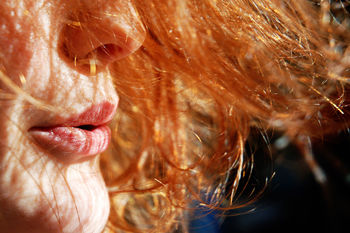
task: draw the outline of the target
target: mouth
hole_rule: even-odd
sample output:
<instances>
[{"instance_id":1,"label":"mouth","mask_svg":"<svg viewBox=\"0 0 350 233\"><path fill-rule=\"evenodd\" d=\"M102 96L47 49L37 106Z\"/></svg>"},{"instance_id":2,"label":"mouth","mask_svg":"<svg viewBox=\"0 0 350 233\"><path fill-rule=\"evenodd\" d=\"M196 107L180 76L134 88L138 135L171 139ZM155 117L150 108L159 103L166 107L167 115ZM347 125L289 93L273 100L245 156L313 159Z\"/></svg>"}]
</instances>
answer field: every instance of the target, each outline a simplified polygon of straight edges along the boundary
<instances>
[{"instance_id":1,"label":"mouth","mask_svg":"<svg viewBox=\"0 0 350 233\"><path fill-rule=\"evenodd\" d=\"M40 147L48 151L59 159L66 162L76 162L90 158L106 150L109 144L111 136L111 132L107 124L110 120L111 121L116 110L116 106L108 102L104 102L100 104L92 106L80 114L74 115L68 118L60 118L59 123L48 126L36 126L29 129L29 132L37 144Z\"/></svg>"}]
</instances>

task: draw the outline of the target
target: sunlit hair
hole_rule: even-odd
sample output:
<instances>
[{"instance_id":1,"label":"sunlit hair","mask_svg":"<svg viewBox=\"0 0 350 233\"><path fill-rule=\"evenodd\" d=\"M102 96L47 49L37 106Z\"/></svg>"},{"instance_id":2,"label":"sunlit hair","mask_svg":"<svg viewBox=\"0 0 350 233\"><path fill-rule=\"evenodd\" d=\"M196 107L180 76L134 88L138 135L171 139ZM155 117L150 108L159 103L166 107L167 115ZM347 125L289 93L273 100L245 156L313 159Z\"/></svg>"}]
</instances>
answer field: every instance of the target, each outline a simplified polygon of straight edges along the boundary
<instances>
[{"instance_id":1,"label":"sunlit hair","mask_svg":"<svg viewBox=\"0 0 350 233\"><path fill-rule=\"evenodd\" d=\"M260 192L251 190L254 194L243 202L236 201L250 174L253 163L253 156L245 153L244 148L250 129L254 127L262 131L271 130L283 132L293 141L302 145L305 138L317 137L346 128L349 116L347 85L349 70L349 25L348 14L340 0L330 6L329 1L243 0L219 1L209 0L133 1L149 34L142 47L136 54L114 64L111 68L117 90L121 98L120 109L114 123L113 144L111 150L104 156L101 164L110 192L112 205L110 229L121 229L134 232L143 232L155 230L167 232L178 228L187 229L180 223L186 223L182 217L195 199L204 206L221 209L239 207L252 201Z\"/></svg>"},{"instance_id":2,"label":"sunlit hair","mask_svg":"<svg viewBox=\"0 0 350 233\"><path fill-rule=\"evenodd\" d=\"M110 219L105 232L168 232L178 230L186 231L187 217L195 200L201 206L224 210L244 206L255 200L264 188L266 183L247 191L252 194L241 202L239 198L249 180L254 163L254 156L245 151L245 145L253 127L264 133L268 130L282 132L297 144L302 145L311 138L338 131L347 128L349 116L348 78L350 67L349 33L350 21L342 1L294 0L132 0L147 32L147 37L142 47L132 55L116 62L109 67L120 99L119 110L111 125L113 134L111 147L101 158L101 169L109 189L112 207ZM6 82L6 76L0 73L1 80Z\"/></svg>"}]
</instances>

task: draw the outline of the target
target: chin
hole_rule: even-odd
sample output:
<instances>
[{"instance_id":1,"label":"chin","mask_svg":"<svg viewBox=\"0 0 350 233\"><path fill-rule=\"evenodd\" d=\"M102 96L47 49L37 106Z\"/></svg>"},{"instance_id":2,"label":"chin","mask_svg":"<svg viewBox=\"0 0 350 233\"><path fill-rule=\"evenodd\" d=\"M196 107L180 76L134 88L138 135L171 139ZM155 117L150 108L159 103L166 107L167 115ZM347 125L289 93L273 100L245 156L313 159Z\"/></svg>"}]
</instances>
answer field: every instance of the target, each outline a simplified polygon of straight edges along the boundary
<instances>
[{"instance_id":1,"label":"chin","mask_svg":"<svg viewBox=\"0 0 350 233\"><path fill-rule=\"evenodd\" d=\"M53 232L76 233L80 232L85 233L101 233L103 230L107 222L109 214L110 205L107 190L102 191L100 186L100 190L94 189L89 188L84 190L81 186L80 189L80 194L76 194L73 201L69 193L67 199L71 200L68 205L63 198L60 208L61 210L61 218L58 219L57 212L52 215L52 211L49 216L51 225L50 227L49 225L50 231L43 231L46 232Z\"/></svg>"},{"instance_id":2,"label":"chin","mask_svg":"<svg viewBox=\"0 0 350 233\"><path fill-rule=\"evenodd\" d=\"M65 167L51 161L47 161L38 163L32 167L27 167L26 171L20 170L20 166L13 167L13 169L6 174L11 174L11 182L2 182L1 187L2 190L8 190L8 192L2 192L0 202L0 232L5 233L9 232L24 233L99 233L103 231L108 219L110 207L108 192L98 167L98 158L94 161L90 161Z\"/></svg>"}]
</instances>

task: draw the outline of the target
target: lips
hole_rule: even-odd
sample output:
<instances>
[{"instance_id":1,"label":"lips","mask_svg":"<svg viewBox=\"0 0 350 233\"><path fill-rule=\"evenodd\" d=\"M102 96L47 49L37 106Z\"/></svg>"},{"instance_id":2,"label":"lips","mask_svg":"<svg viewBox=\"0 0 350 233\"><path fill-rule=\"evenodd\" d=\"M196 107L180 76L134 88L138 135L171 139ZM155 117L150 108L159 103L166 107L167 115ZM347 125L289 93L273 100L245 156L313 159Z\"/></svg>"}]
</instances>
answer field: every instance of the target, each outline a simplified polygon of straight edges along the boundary
<instances>
[{"instance_id":1,"label":"lips","mask_svg":"<svg viewBox=\"0 0 350 233\"><path fill-rule=\"evenodd\" d=\"M91 107L82 113L73 116L66 119L61 117L58 121L61 123L50 126L41 127L39 126L31 128L29 131L32 136L38 145L63 161L68 162L76 162L84 159L88 159L95 155L100 153L107 149L109 142L110 142L111 132L109 128L106 124L111 120L116 110L116 105L112 104L109 102L104 102L100 104L91 106Z\"/></svg>"}]
</instances>

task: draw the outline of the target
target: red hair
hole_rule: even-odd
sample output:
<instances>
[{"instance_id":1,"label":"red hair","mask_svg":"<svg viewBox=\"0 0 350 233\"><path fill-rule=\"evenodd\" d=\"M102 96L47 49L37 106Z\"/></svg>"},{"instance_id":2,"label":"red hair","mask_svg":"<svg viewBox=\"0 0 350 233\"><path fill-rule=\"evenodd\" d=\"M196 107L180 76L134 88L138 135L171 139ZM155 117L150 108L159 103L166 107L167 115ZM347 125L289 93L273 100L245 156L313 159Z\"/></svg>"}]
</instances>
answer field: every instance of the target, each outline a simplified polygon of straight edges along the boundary
<instances>
[{"instance_id":1,"label":"red hair","mask_svg":"<svg viewBox=\"0 0 350 233\"><path fill-rule=\"evenodd\" d=\"M148 33L142 48L134 54L112 65L110 69L115 81L116 88L121 98L120 109L113 123L113 146L102 158L101 168L110 191L112 207L109 228L113 231L119 229L133 232L160 231L167 232L181 226L180 222L185 223L183 213L194 199L213 208L236 208L241 206L233 201L239 194L237 190L242 184L243 177L247 177L253 163L251 156L243 150L252 126L262 131L273 130L283 132L293 140L303 137L318 137L347 127L349 115L348 98L349 48L348 12L336 11L328 1L250 0L223 1L219 0L154 0L150 1L134 0L133 2Z\"/></svg>"}]
</instances>

